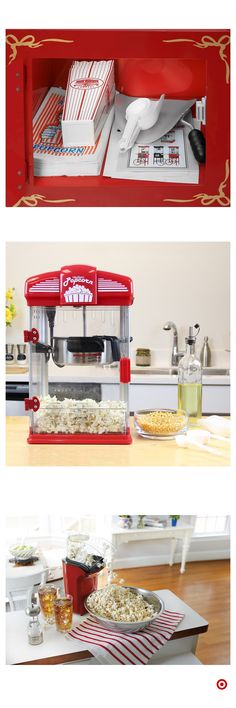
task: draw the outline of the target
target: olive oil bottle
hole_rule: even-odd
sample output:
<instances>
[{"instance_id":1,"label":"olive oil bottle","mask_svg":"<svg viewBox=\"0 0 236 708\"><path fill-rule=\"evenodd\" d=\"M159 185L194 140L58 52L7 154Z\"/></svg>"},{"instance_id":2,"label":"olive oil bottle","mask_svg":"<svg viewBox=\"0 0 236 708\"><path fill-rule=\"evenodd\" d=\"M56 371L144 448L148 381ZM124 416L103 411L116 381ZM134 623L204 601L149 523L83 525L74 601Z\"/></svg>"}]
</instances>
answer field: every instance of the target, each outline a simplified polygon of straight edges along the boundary
<instances>
[{"instance_id":1,"label":"olive oil bottle","mask_svg":"<svg viewBox=\"0 0 236 708\"><path fill-rule=\"evenodd\" d=\"M200 330L200 326L197 324L193 327L189 327L188 337L185 338L186 344L186 354L180 359L178 369L178 408L186 412L190 418L199 419L202 414L202 365L196 354L195 350L196 338Z\"/></svg>"}]
</instances>

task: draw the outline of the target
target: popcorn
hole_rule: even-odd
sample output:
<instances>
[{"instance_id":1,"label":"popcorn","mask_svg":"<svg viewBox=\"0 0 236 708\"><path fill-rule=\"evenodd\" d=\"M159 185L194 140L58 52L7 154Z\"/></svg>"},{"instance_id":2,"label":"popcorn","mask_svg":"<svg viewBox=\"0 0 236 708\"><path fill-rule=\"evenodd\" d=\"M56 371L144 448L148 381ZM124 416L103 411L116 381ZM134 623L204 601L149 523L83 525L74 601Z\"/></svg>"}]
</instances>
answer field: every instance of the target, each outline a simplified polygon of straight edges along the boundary
<instances>
[{"instance_id":1,"label":"popcorn","mask_svg":"<svg viewBox=\"0 0 236 708\"><path fill-rule=\"evenodd\" d=\"M71 287L66 291L64 295L66 302L91 302L93 297L93 295L89 289L82 285L75 284L75 285Z\"/></svg>"},{"instance_id":2,"label":"popcorn","mask_svg":"<svg viewBox=\"0 0 236 708\"><path fill-rule=\"evenodd\" d=\"M147 602L141 595L137 595L127 588L114 585L110 585L102 590L93 592L87 599L87 607L98 616L115 621L132 622L141 621L152 618L155 614L155 610L154 606Z\"/></svg>"},{"instance_id":3,"label":"popcorn","mask_svg":"<svg viewBox=\"0 0 236 708\"><path fill-rule=\"evenodd\" d=\"M34 416L35 421L34 430L37 433L46 433L51 434L60 433L69 434L88 433L93 434L116 433L125 431L125 422L126 404L122 401L102 401L99 403L92 399L87 399L79 400L67 398L60 402L56 397L48 395L40 399L40 408Z\"/></svg>"}]
</instances>

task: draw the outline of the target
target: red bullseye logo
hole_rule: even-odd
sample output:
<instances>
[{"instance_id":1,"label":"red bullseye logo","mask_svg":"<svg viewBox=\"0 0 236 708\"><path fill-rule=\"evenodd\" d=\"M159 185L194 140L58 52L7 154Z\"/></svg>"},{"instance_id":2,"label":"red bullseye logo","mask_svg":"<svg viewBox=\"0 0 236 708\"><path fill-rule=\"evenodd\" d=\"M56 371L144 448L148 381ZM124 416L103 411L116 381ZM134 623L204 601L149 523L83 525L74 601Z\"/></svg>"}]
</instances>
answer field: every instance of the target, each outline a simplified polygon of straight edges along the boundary
<instances>
[{"instance_id":1,"label":"red bullseye logo","mask_svg":"<svg viewBox=\"0 0 236 708\"><path fill-rule=\"evenodd\" d=\"M218 689L222 690L226 689L227 685L227 681L224 679L219 679L216 684Z\"/></svg>"}]
</instances>

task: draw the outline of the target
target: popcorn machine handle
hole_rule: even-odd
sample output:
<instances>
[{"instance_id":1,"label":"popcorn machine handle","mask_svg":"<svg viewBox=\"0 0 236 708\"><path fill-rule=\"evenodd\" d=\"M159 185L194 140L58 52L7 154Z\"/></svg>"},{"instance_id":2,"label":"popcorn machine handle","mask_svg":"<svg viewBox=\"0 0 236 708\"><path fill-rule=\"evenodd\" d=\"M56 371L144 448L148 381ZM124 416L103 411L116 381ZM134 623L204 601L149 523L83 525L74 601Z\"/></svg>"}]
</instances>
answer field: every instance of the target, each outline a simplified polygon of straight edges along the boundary
<instances>
[{"instance_id":1,"label":"popcorn machine handle","mask_svg":"<svg viewBox=\"0 0 236 708\"><path fill-rule=\"evenodd\" d=\"M192 129L194 130L191 130L188 136L192 151L195 158L199 163L205 163L206 147L205 138L203 134L200 130L196 129Z\"/></svg>"},{"instance_id":2,"label":"popcorn machine handle","mask_svg":"<svg viewBox=\"0 0 236 708\"><path fill-rule=\"evenodd\" d=\"M119 361L120 359L120 346L119 341L117 337L111 337L111 344L113 361Z\"/></svg>"},{"instance_id":3,"label":"popcorn machine handle","mask_svg":"<svg viewBox=\"0 0 236 708\"><path fill-rule=\"evenodd\" d=\"M120 349L120 340L115 336L104 336L103 339L110 341L111 346L112 358L113 361L116 362L120 361L121 356Z\"/></svg>"},{"instance_id":4,"label":"popcorn machine handle","mask_svg":"<svg viewBox=\"0 0 236 708\"><path fill-rule=\"evenodd\" d=\"M191 129L188 135L189 142L194 156L198 163L202 164L205 163L206 155L206 144L205 137L201 130L192 128L192 126L189 122L184 119L181 119L181 124L186 125L191 128Z\"/></svg>"}]
</instances>

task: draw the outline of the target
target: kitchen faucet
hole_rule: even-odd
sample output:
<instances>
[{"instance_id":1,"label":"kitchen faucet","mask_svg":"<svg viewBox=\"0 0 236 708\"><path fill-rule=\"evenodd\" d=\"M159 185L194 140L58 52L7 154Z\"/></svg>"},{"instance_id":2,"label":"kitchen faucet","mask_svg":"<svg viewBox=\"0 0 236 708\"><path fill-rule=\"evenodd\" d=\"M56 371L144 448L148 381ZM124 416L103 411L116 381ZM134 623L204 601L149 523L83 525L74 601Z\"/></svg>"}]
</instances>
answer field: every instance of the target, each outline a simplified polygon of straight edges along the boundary
<instances>
[{"instance_id":1,"label":"kitchen faucet","mask_svg":"<svg viewBox=\"0 0 236 708\"><path fill-rule=\"evenodd\" d=\"M174 366L178 366L179 360L183 357L185 352L181 351L178 350L178 334L176 324L172 321L168 321L163 325L163 330L168 331L173 330L173 341L171 359L171 365Z\"/></svg>"}]
</instances>

